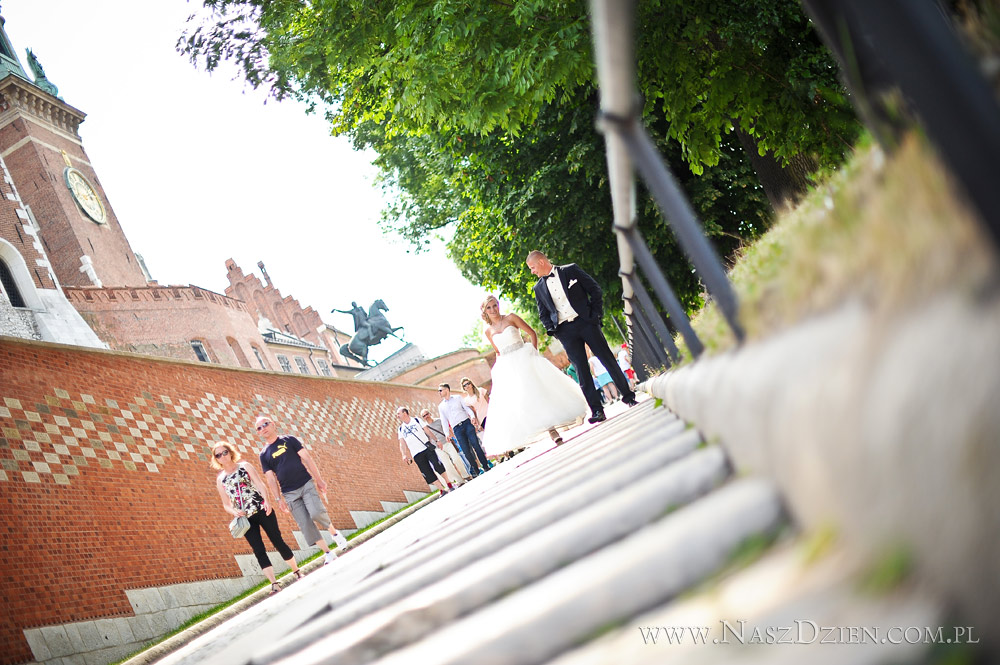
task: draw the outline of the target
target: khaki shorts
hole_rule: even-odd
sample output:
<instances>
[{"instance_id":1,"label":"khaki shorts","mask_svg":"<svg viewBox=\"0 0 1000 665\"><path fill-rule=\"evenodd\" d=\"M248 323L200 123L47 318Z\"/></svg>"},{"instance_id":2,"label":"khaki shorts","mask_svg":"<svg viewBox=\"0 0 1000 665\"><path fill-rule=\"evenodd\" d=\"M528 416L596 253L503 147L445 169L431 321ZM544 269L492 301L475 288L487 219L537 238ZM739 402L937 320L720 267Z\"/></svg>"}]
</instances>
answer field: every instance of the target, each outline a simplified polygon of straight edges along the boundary
<instances>
[{"instance_id":1,"label":"khaki shorts","mask_svg":"<svg viewBox=\"0 0 1000 665\"><path fill-rule=\"evenodd\" d=\"M322 538L316 526L317 522L322 528L330 530L331 520L323 504L313 481L309 480L305 485L293 491L282 493L286 503L301 531L306 542L313 545Z\"/></svg>"}]
</instances>

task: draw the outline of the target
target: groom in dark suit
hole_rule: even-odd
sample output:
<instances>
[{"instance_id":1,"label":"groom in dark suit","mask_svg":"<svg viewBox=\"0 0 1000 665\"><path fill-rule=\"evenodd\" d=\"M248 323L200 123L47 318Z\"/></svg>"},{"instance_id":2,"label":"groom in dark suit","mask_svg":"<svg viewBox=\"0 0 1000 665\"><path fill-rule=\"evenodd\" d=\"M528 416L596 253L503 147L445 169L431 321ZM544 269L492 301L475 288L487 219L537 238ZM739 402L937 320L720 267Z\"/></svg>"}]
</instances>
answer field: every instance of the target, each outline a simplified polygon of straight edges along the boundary
<instances>
[{"instance_id":1,"label":"groom in dark suit","mask_svg":"<svg viewBox=\"0 0 1000 665\"><path fill-rule=\"evenodd\" d=\"M553 335L561 342L578 375L581 387L592 413L588 421L594 423L605 420L600 394L593 381L585 348L586 344L605 367L623 397L623 401L630 406L636 405L635 395L608 344L600 327L603 313L602 292L596 281L575 264L553 266L544 253L536 250L528 254L526 262L531 272L539 278L533 289L540 318L548 334Z\"/></svg>"}]
</instances>

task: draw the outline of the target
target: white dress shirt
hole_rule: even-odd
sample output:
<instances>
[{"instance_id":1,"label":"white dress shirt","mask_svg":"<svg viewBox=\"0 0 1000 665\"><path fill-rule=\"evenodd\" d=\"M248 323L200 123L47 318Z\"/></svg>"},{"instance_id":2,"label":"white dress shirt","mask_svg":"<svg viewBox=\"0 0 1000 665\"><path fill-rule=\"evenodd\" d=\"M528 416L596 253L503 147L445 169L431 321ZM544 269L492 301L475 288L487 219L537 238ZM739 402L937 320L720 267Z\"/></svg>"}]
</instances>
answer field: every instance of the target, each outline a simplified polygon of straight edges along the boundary
<instances>
[{"instance_id":1,"label":"white dress shirt","mask_svg":"<svg viewBox=\"0 0 1000 665\"><path fill-rule=\"evenodd\" d=\"M578 314L568 300L556 267L553 267L551 273L553 277L545 279L546 285L549 291L556 309L558 317L558 323L562 323L574 320Z\"/></svg>"},{"instance_id":2,"label":"white dress shirt","mask_svg":"<svg viewBox=\"0 0 1000 665\"><path fill-rule=\"evenodd\" d=\"M467 419L475 423L475 413L465 404L461 398L453 394L450 398L441 402L439 406L439 415L442 422L442 430L447 432L449 428L453 431L455 426L459 425L463 421Z\"/></svg>"}]
</instances>

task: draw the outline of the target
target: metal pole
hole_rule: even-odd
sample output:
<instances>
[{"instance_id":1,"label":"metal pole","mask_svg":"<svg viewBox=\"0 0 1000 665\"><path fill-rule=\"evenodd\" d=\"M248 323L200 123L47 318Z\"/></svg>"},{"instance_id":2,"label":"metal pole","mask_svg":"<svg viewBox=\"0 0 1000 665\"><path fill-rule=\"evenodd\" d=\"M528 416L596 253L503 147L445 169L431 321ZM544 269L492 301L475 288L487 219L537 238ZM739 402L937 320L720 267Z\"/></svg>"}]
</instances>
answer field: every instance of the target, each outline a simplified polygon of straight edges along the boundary
<instances>
[{"instance_id":1,"label":"metal pole","mask_svg":"<svg viewBox=\"0 0 1000 665\"><path fill-rule=\"evenodd\" d=\"M635 230L625 236L630 242L637 261L649 280L652 287L657 296L666 308L669 315L675 326L684 338L693 357L697 359L703 351L704 347L692 328L685 312L674 292L660 270L639 232Z\"/></svg>"},{"instance_id":2,"label":"metal pole","mask_svg":"<svg viewBox=\"0 0 1000 665\"><path fill-rule=\"evenodd\" d=\"M635 96L635 63L632 21L634 14L634 2L618 0L595 0L591 4L592 25L596 64L601 96L601 110L610 113L624 113L630 107ZM619 230L635 227L635 186L632 165L623 141L611 132L605 136L608 170L613 212L613 228L616 232L620 266L626 273L633 270L634 260L631 247ZM622 278L623 298L627 303L633 294L628 279Z\"/></svg>"},{"instance_id":3,"label":"metal pole","mask_svg":"<svg viewBox=\"0 0 1000 665\"><path fill-rule=\"evenodd\" d=\"M654 304L648 293L636 276L632 276L633 288L640 307L652 321L655 331L674 362L679 362L680 358L680 354L678 349L674 342L671 334L664 321Z\"/></svg>"},{"instance_id":4,"label":"metal pole","mask_svg":"<svg viewBox=\"0 0 1000 665\"><path fill-rule=\"evenodd\" d=\"M650 347L651 354L658 364L670 367L671 363L663 346L658 340L649 315L640 304L636 309L637 319L646 341Z\"/></svg>"},{"instance_id":5,"label":"metal pole","mask_svg":"<svg viewBox=\"0 0 1000 665\"><path fill-rule=\"evenodd\" d=\"M616 317L612 313L611 318L616 328L623 340L627 345L629 338L623 330L621 326L618 322Z\"/></svg>"},{"instance_id":6,"label":"metal pole","mask_svg":"<svg viewBox=\"0 0 1000 665\"><path fill-rule=\"evenodd\" d=\"M605 115L605 120L624 140L629 149L629 154L674 231L680 244L695 267L709 292L715 299L738 341L742 342L745 336L738 319L738 301L718 256L708 241L688 201L648 135L635 118L630 116L615 118ZM651 271L643 265L644 272L651 276Z\"/></svg>"}]
</instances>

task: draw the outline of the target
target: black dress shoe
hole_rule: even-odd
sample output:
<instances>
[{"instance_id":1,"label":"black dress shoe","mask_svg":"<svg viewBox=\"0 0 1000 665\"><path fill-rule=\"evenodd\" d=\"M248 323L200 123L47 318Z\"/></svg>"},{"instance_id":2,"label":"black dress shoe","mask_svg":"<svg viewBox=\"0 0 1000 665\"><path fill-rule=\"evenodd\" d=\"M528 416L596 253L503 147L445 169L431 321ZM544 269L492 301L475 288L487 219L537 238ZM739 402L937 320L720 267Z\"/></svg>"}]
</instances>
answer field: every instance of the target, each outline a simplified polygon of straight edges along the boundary
<instances>
[{"instance_id":1,"label":"black dress shoe","mask_svg":"<svg viewBox=\"0 0 1000 665\"><path fill-rule=\"evenodd\" d=\"M589 423L595 423L602 422L606 420L606 414L602 411L595 411L591 417L587 419Z\"/></svg>"},{"instance_id":2,"label":"black dress shoe","mask_svg":"<svg viewBox=\"0 0 1000 665\"><path fill-rule=\"evenodd\" d=\"M630 407L633 407L637 405L637 401L634 397L630 399L624 399L623 397L623 403Z\"/></svg>"}]
</instances>

